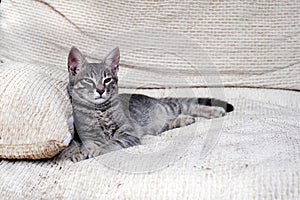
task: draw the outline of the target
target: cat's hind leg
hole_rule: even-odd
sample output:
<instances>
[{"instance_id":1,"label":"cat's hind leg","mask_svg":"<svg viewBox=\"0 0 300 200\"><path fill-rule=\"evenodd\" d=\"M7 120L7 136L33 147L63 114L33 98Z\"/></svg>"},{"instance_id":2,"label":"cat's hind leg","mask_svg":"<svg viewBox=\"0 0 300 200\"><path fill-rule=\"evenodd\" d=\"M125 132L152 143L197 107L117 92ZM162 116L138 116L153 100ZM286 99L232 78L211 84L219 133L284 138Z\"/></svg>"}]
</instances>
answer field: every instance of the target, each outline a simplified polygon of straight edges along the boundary
<instances>
[{"instance_id":1,"label":"cat's hind leg","mask_svg":"<svg viewBox=\"0 0 300 200\"><path fill-rule=\"evenodd\" d=\"M195 118L191 116L187 115L179 115L178 117L170 121L169 121L168 125L168 129L172 129L185 126L192 124L195 122Z\"/></svg>"},{"instance_id":2,"label":"cat's hind leg","mask_svg":"<svg viewBox=\"0 0 300 200\"><path fill-rule=\"evenodd\" d=\"M159 100L165 105L165 106L168 110L175 111L179 111L180 114L189 115L195 117L202 117L210 119L225 116L226 112L232 112L234 109L233 105L221 100L208 98L163 98Z\"/></svg>"},{"instance_id":3,"label":"cat's hind leg","mask_svg":"<svg viewBox=\"0 0 300 200\"><path fill-rule=\"evenodd\" d=\"M180 115L174 119L169 121L167 125L168 125L167 129L169 130L172 129L190 125L191 124L195 123L195 117L203 117L209 119L221 117L223 117L226 113L225 109L221 107L211 106L193 105L188 114L189 115L183 114Z\"/></svg>"},{"instance_id":4,"label":"cat's hind leg","mask_svg":"<svg viewBox=\"0 0 300 200\"><path fill-rule=\"evenodd\" d=\"M191 116L196 117L203 117L209 119L221 117L225 116L226 112L224 108L223 107L211 106L197 105L193 105L191 109L190 107L189 113Z\"/></svg>"}]
</instances>

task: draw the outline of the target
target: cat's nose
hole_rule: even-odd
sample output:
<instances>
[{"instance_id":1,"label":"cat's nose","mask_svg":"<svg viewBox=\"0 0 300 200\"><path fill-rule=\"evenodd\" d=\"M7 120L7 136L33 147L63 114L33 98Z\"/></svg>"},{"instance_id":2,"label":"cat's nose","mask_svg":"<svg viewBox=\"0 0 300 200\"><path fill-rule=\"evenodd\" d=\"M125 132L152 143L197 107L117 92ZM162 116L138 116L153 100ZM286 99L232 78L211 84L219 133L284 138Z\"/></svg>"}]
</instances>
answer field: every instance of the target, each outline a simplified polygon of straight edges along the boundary
<instances>
[{"instance_id":1,"label":"cat's nose","mask_svg":"<svg viewBox=\"0 0 300 200\"><path fill-rule=\"evenodd\" d=\"M105 88L99 88L101 89L97 88L97 92L101 95L103 94L105 90L103 89Z\"/></svg>"},{"instance_id":2,"label":"cat's nose","mask_svg":"<svg viewBox=\"0 0 300 200\"><path fill-rule=\"evenodd\" d=\"M99 84L97 88L97 92L101 95L103 94L105 90L103 85L101 85Z\"/></svg>"}]
</instances>

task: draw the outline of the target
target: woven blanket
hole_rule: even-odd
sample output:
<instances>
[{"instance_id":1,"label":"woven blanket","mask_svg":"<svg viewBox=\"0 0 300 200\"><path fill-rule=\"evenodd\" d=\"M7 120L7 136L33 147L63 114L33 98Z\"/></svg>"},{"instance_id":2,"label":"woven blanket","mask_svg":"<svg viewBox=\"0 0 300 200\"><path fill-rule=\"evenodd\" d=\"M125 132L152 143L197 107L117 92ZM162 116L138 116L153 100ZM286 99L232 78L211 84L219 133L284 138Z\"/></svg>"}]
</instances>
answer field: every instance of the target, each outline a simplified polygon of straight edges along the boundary
<instances>
[{"instance_id":1,"label":"woven blanket","mask_svg":"<svg viewBox=\"0 0 300 200\"><path fill-rule=\"evenodd\" d=\"M121 86L133 88L176 87L196 87L219 86L300 89L300 41L299 34L300 12L300 1L289 0L281 1L202 1L194 0L182 1L178 0L164 1L102 1L88 0L83 2L79 1L18 0L2 1L1 6L0 51L1 59L22 62L38 63L55 67L66 71L66 56L72 45L76 46L87 56L91 59L99 60L117 45L121 50L121 64L123 76ZM163 76L169 76L167 81Z\"/></svg>"},{"instance_id":2,"label":"woven blanket","mask_svg":"<svg viewBox=\"0 0 300 200\"><path fill-rule=\"evenodd\" d=\"M64 92L67 81L66 59L71 46L77 46L90 61L100 61L115 45L121 49L120 80L121 92L135 92L157 97L174 96L178 97L189 96L213 97L227 100L235 106L235 111L222 118L209 120L199 119L193 125L168 131L157 137L151 136L144 137L141 145L115 152L77 163L66 161L56 163L52 160L13 160L1 159L0 164L0 199L223 199L300 199L300 126L299 122L300 112L300 74L300 3L296 0L274 1L201 1L196 0L134 1L94 1L5 0L0 3L0 134L0 155L5 158L31 158L52 157L68 144L66 120L70 115L70 108Z\"/></svg>"},{"instance_id":3,"label":"woven blanket","mask_svg":"<svg viewBox=\"0 0 300 200\"><path fill-rule=\"evenodd\" d=\"M35 161L15 161L1 160L0 165L0 186L2 199L109 199L298 199L300 195L300 178L299 174L300 158L300 139L299 135L300 99L300 93L285 91L250 89L224 89L226 99L235 105L236 111L222 118L210 120L199 119L195 124L166 132L159 136L150 136L143 138L142 145L126 149L76 163L69 161L55 163L51 160ZM124 90L120 92L138 92L154 96L162 96L166 94L187 94L186 89L170 90ZM215 92L210 89L196 89L193 94L204 96Z\"/></svg>"}]
</instances>

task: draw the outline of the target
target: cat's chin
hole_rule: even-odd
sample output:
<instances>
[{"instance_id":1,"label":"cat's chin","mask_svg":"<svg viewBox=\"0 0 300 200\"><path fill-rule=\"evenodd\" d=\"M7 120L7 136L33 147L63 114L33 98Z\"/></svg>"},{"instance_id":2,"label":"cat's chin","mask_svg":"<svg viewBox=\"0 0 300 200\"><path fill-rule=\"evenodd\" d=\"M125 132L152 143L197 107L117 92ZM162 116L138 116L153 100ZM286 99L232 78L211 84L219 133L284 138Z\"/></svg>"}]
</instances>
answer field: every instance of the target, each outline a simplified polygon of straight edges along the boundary
<instances>
[{"instance_id":1,"label":"cat's chin","mask_svg":"<svg viewBox=\"0 0 300 200\"><path fill-rule=\"evenodd\" d=\"M101 104L107 101L109 98L99 97L97 98L95 98L93 103L97 104Z\"/></svg>"}]
</instances>

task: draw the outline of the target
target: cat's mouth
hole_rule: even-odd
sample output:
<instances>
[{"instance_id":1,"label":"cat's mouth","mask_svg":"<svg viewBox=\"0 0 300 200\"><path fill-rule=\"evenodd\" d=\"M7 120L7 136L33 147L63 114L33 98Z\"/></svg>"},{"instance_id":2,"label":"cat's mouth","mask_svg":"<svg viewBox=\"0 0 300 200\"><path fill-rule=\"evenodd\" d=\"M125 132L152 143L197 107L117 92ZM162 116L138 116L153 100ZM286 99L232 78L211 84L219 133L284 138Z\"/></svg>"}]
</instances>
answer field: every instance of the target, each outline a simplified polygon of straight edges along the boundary
<instances>
[{"instance_id":1,"label":"cat's mouth","mask_svg":"<svg viewBox=\"0 0 300 200\"><path fill-rule=\"evenodd\" d=\"M95 97L94 100L96 104L100 104L106 101L106 98L101 97L103 96L97 96L99 97Z\"/></svg>"},{"instance_id":2,"label":"cat's mouth","mask_svg":"<svg viewBox=\"0 0 300 200\"><path fill-rule=\"evenodd\" d=\"M101 95L102 96L98 96L94 98L96 101L102 100L103 101L105 99L107 99Z\"/></svg>"},{"instance_id":3,"label":"cat's mouth","mask_svg":"<svg viewBox=\"0 0 300 200\"><path fill-rule=\"evenodd\" d=\"M106 102L107 96L105 93L101 95L99 94L98 94L94 96L94 101L95 99L96 103L103 103L105 100Z\"/></svg>"}]
</instances>

